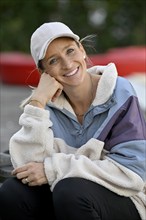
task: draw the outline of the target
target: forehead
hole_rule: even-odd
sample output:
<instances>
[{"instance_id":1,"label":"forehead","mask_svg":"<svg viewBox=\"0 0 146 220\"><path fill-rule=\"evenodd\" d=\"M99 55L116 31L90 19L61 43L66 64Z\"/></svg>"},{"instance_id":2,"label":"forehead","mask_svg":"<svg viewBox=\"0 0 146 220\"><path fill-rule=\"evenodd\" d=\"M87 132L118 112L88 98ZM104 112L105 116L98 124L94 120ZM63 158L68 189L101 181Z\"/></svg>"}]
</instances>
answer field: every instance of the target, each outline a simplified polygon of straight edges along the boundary
<instances>
[{"instance_id":1,"label":"forehead","mask_svg":"<svg viewBox=\"0 0 146 220\"><path fill-rule=\"evenodd\" d=\"M52 41L49 45L47 49L47 53L52 51L55 50L62 50L66 47L67 47L71 45L76 45L76 43L74 39L67 37L62 37L58 38Z\"/></svg>"}]
</instances>

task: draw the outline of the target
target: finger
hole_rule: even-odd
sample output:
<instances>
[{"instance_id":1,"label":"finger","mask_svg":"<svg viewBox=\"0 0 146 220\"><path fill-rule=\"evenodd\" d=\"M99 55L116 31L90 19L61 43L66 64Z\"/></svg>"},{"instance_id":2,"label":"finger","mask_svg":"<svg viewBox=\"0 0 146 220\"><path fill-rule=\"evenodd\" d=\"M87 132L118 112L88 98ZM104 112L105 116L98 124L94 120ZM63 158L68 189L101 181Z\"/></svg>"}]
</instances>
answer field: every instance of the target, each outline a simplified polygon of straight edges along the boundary
<instances>
[{"instance_id":1,"label":"finger","mask_svg":"<svg viewBox=\"0 0 146 220\"><path fill-rule=\"evenodd\" d=\"M41 182L35 181L31 181L27 184L30 186L40 186L44 184Z\"/></svg>"},{"instance_id":2,"label":"finger","mask_svg":"<svg viewBox=\"0 0 146 220\"><path fill-rule=\"evenodd\" d=\"M21 179L25 178L29 176L29 172L27 171L23 172L21 172L16 174L17 179Z\"/></svg>"},{"instance_id":3,"label":"finger","mask_svg":"<svg viewBox=\"0 0 146 220\"><path fill-rule=\"evenodd\" d=\"M22 172L27 170L27 166L26 165L15 169L12 171L12 175L16 175L17 173Z\"/></svg>"},{"instance_id":4,"label":"finger","mask_svg":"<svg viewBox=\"0 0 146 220\"><path fill-rule=\"evenodd\" d=\"M27 178L23 178L22 181L23 184L29 184L29 179Z\"/></svg>"},{"instance_id":5,"label":"finger","mask_svg":"<svg viewBox=\"0 0 146 220\"><path fill-rule=\"evenodd\" d=\"M38 186L39 184L37 182L33 181L31 182L29 182L28 185L31 186Z\"/></svg>"},{"instance_id":6,"label":"finger","mask_svg":"<svg viewBox=\"0 0 146 220\"><path fill-rule=\"evenodd\" d=\"M62 91L62 89L58 89L57 91L52 98L51 102L52 101L53 102L61 95Z\"/></svg>"},{"instance_id":7,"label":"finger","mask_svg":"<svg viewBox=\"0 0 146 220\"><path fill-rule=\"evenodd\" d=\"M28 185L31 186L40 186L44 184L48 184L48 181L46 177L42 177L38 179L31 179L31 181L29 177L29 181Z\"/></svg>"}]
</instances>

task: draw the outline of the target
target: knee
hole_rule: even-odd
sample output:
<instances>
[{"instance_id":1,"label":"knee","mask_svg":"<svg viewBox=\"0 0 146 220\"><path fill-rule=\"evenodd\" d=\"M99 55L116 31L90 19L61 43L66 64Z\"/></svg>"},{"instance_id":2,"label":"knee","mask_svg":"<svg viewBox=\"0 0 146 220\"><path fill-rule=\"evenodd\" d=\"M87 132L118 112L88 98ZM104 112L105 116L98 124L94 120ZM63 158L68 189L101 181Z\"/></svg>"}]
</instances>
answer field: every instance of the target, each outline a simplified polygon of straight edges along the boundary
<instances>
[{"instance_id":1,"label":"knee","mask_svg":"<svg viewBox=\"0 0 146 220\"><path fill-rule=\"evenodd\" d=\"M77 219L75 220L82 219L92 219L96 217L96 219L98 219L98 215L95 210L92 204L93 204L87 192L88 188L88 180L85 180L81 178L68 178L60 181L55 187L53 193L53 197L54 207L57 219Z\"/></svg>"},{"instance_id":2,"label":"knee","mask_svg":"<svg viewBox=\"0 0 146 220\"><path fill-rule=\"evenodd\" d=\"M66 178L57 183L57 184L54 189L53 194L53 201L55 206L57 205L67 207L73 205L78 204L78 203L81 197L82 200L85 195L85 191L82 189L81 184L81 179L79 178Z\"/></svg>"},{"instance_id":3,"label":"knee","mask_svg":"<svg viewBox=\"0 0 146 220\"><path fill-rule=\"evenodd\" d=\"M73 192L70 187L71 187L71 184L69 180L67 179L63 179L65 180L62 180L58 183L57 184L54 189L53 194L53 199L56 207L56 204L60 205L61 203L63 206L69 204L71 201L69 200L72 200L73 203L73 198L72 196ZM75 193L74 196L75 198Z\"/></svg>"}]
</instances>

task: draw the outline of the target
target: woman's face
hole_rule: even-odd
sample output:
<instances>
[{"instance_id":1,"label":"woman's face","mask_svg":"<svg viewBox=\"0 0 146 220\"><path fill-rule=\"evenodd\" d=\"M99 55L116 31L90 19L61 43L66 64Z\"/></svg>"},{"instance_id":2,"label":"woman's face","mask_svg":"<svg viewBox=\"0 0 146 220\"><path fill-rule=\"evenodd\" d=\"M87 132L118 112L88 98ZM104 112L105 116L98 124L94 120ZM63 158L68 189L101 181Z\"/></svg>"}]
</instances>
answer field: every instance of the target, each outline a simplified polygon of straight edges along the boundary
<instances>
[{"instance_id":1,"label":"woman's face","mask_svg":"<svg viewBox=\"0 0 146 220\"><path fill-rule=\"evenodd\" d=\"M77 45L77 44L73 39L69 38L58 38L53 41L52 41L47 50L45 58L43 60L43 65L45 69L45 70L49 75L53 77L64 86L67 85L78 85L83 81L86 70L87 65L86 67L85 57L86 55L84 50L81 44Z\"/></svg>"}]
</instances>

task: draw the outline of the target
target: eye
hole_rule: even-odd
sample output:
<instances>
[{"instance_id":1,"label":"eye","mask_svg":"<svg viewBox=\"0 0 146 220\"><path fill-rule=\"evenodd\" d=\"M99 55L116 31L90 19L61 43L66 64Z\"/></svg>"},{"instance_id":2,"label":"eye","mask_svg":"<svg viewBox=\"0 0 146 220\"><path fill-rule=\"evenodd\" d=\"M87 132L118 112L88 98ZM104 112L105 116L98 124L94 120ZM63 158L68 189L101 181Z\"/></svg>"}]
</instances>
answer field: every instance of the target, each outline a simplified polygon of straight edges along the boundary
<instances>
[{"instance_id":1,"label":"eye","mask_svg":"<svg viewBox=\"0 0 146 220\"><path fill-rule=\"evenodd\" d=\"M73 48L69 48L68 50L67 48L67 54L70 54L74 52L75 50Z\"/></svg>"},{"instance_id":2,"label":"eye","mask_svg":"<svg viewBox=\"0 0 146 220\"><path fill-rule=\"evenodd\" d=\"M57 58L53 58L49 61L49 65L52 65L56 63L57 62Z\"/></svg>"}]
</instances>

